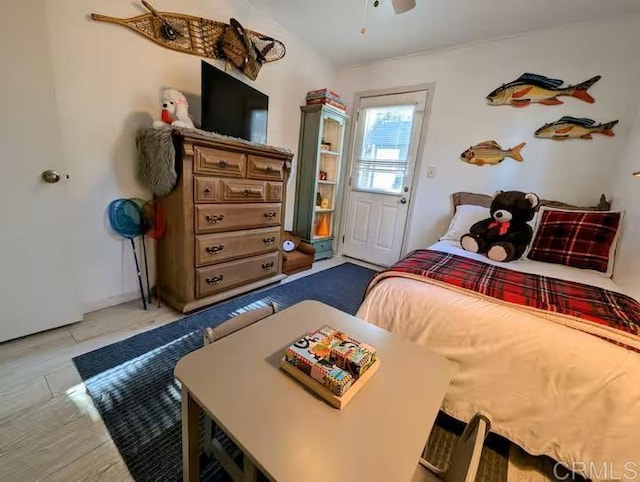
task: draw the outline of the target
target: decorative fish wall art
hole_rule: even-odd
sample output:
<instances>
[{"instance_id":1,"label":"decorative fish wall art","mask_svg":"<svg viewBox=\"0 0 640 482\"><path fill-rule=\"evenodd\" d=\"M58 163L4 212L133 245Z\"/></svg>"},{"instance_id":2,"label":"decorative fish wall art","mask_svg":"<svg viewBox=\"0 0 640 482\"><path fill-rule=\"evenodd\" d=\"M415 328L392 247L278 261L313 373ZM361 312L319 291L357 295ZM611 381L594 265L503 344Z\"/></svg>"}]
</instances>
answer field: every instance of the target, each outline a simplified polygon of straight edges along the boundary
<instances>
[{"instance_id":1,"label":"decorative fish wall art","mask_svg":"<svg viewBox=\"0 0 640 482\"><path fill-rule=\"evenodd\" d=\"M496 89L487 96L487 102L491 105L511 105L515 107L525 107L532 103L538 103L546 105L558 105L564 103L557 97L564 96L574 97L589 103L594 103L595 99L588 93L588 89L601 79L600 75L596 76L577 85L571 85L563 87L564 81L559 79L553 79L540 75L529 73L525 73L517 79Z\"/></svg>"},{"instance_id":2,"label":"decorative fish wall art","mask_svg":"<svg viewBox=\"0 0 640 482\"><path fill-rule=\"evenodd\" d=\"M471 147L462 153L461 158L464 162L478 166L491 165L496 165L502 162L505 158L509 157L519 162L523 162L523 158L520 151L526 144L524 142L508 150L504 150L495 140L486 141Z\"/></svg>"},{"instance_id":3,"label":"decorative fish wall art","mask_svg":"<svg viewBox=\"0 0 640 482\"><path fill-rule=\"evenodd\" d=\"M558 140L577 139L592 139L592 134L596 133L611 137L616 135L612 129L618 124L618 120L606 123L596 124L595 120L587 118L577 118L569 116L565 116L555 122L546 124L535 132L535 137Z\"/></svg>"}]
</instances>

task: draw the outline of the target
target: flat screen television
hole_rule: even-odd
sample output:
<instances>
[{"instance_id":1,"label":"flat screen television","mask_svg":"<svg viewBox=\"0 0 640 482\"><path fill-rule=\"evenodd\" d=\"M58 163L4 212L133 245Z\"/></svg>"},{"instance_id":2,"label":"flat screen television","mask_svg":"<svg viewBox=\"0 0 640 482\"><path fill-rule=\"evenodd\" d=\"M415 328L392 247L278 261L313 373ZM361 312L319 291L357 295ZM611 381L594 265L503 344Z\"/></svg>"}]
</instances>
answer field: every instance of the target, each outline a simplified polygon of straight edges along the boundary
<instances>
[{"instance_id":1,"label":"flat screen television","mask_svg":"<svg viewBox=\"0 0 640 482\"><path fill-rule=\"evenodd\" d=\"M268 96L219 69L203 61L202 66L202 130L240 138L251 141L266 144L267 140L268 105Z\"/></svg>"}]
</instances>

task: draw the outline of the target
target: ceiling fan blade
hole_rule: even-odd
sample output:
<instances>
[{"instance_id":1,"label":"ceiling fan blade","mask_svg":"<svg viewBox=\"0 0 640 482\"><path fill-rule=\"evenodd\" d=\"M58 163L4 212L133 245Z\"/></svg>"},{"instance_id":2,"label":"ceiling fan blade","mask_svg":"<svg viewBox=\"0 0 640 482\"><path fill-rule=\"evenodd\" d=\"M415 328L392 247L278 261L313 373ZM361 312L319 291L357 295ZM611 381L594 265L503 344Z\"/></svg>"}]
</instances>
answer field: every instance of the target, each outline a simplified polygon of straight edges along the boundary
<instances>
[{"instance_id":1,"label":"ceiling fan blade","mask_svg":"<svg viewBox=\"0 0 640 482\"><path fill-rule=\"evenodd\" d=\"M416 0L392 0L393 8L396 14L400 14L408 11L416 7Z\"/></svg>"}]
</instances>

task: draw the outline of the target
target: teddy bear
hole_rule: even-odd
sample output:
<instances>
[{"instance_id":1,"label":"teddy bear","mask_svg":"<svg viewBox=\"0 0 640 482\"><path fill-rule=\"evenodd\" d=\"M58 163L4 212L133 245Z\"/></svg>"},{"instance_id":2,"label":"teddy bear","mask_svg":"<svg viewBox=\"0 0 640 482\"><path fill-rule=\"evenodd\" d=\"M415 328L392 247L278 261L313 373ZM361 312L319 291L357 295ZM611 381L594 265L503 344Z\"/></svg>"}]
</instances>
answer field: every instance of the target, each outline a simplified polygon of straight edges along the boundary
<instances>
[{"instance_id":1,"label":"teddy bear","mask_svg":"<svg viewBox=\"0 0 640 482\"><path fill-rule=\"evenodd\" d=\"M478 222L471 226L470 233L464 235L460 241L462 246L466 251L483 254L493 261L506 262L518 259L523 255L533 236L533 231L528 222L532 220L540 203L539 197L533 193L525 193L518 191L498 191L494 196L490 209L491 217Z\"/></svg>"},{"instance_id":2,"label":"teddy bear","mask_svg":"<svg viewBox=\"0 0 640 482\"><path fill-rule=\"evenodd\" d=\"M161 120L154 121L153 127L160 128L171 126L176 127L194 129L195 127L188 113L189 105L185 95L174 89L165 89L162 94L162 107Z\"/></svg>"}]
</instances>

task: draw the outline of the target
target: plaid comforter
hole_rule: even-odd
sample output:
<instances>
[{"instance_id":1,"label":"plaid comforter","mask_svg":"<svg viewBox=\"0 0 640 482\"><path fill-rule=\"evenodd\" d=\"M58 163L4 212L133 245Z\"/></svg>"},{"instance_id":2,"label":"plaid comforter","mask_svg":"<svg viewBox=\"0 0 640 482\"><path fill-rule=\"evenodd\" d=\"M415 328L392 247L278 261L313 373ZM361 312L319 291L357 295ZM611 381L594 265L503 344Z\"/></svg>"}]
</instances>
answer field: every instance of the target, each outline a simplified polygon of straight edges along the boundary
<instances>
[{"instance_id":1,"label":"plaid comforter","mask_svg":"<svg viewBox=\"0 0 640 482\"><path fill-rule=\"evenodd\" d=\"M515 271L459 256L431 250L416 250L388 269L376 275L367 288L367 294L383 279L391 277L402 277L415 279L457 290L483 298L523 308L529 311L554 315L550 319L640 353L640 303L625 295L584 284Z\"/></svg>"}]
</instances>

